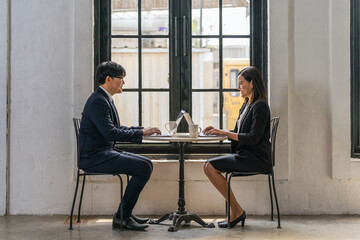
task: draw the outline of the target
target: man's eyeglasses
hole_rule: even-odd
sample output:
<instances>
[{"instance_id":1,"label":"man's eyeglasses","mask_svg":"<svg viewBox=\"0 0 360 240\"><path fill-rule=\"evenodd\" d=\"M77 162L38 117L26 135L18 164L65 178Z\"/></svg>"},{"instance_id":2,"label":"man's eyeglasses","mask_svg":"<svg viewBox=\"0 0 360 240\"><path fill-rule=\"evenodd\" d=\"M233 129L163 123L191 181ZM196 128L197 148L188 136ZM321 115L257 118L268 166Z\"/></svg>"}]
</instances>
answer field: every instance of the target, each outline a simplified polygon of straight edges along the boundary
<instances>
[{"instance_id":1,"label":"man's eyeglasses","mask_svg":"<svg viewBox=\"0 0 360 240\"><path fill-rule=\"evenodd\" d=\"M123 78L125 77L122 76L115 76L111 78L119 78L123 84L125 82Z\"/></svg>"}]
</instances>

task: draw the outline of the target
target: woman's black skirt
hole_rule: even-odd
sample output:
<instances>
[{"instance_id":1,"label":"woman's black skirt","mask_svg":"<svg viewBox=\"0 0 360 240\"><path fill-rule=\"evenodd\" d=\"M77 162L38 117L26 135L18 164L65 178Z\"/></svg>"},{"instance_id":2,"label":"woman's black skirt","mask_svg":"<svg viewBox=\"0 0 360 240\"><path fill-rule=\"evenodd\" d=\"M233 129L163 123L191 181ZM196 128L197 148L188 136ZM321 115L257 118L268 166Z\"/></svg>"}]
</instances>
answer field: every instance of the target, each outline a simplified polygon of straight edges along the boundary
<instances>
[{"instance_id":1,"label":"woman's black skirt","mask_svg":"<svg viewBox=\"0 0 360 240\"><path fill-rule=\"evenodd\" d=\"M271 162L258 157L254 154L244 149L236 153L217 157L207 160L213 167L219 171L224 172L262 172L266 173L270 172L271 168Z\"/></svg>"}]
</instances>

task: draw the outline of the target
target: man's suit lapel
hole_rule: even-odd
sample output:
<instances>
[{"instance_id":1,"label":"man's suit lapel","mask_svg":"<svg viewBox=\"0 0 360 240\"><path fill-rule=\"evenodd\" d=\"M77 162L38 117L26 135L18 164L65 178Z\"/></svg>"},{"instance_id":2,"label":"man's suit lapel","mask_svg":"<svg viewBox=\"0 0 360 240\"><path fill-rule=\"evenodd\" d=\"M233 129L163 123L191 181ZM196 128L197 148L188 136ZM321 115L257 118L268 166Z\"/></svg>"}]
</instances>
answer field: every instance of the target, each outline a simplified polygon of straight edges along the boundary
<instances>
[{"instance_id":1,"label":"man's suit lapel","mask_svg":"<svg viewBox=\"0 0 360 240\"><path fill-rule=\"evenodd\" d=\"M115 117L117 127L121 126L120 125L120 121L117 110L112 100L109 100L111 106Z\"/></svg>"},{"instance_id":2,"label":"man's suit lapel","mask_svg":"<svg viewBox=\"0 0 360 240\"><path fill-rule=\"evenodd\" d=\"M104 96L110 105L111 107L112 112L111 115L112 120L113 118L114 124L118 127L120 127L120 120L118 114L118 113L114 104L113 103L112 99L109 99L108 95L100 88L98 88L97 92Z\"/></svg>"}]
</instances>

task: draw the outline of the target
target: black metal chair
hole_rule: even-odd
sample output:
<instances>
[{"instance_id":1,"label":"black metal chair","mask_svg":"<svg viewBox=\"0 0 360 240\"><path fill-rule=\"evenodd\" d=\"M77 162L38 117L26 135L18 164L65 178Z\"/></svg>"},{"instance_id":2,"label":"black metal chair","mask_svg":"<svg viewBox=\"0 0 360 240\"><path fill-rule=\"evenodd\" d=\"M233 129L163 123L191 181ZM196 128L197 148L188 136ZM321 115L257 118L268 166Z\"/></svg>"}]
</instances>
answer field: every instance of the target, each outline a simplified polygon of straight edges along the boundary
<instances>
[{"instance_id":1,"label":"black metal chair","mask_svg":"<svg viewBox=\"0 0 360 240\"><path fill-rule=\"evenodd\" d=\"M76 135L77 147L77 180L76 185L73 202L72 205L70 217L70 225L69 230L73 230L72 226L73 212L77 195L79 180L80 176L83 176L83 181L80 198L78 210L78 217L77 222L80 222L80 217L81 207L84 189L85 184L86 176L91 175L109 175L118 176L118 177L120 181L120 198L122 203L123 200L123 182L121 177L120 174L98 173L93 173L85 171L79 168L80 155L79 146L79 135L80 123L81 119L79 118L73 118L73 121ZM122 221L123 219L123 213L122 208L121 210L121 215L120 217ZM127 174L127 182L129 182L129 177ZM121 226L121 229L123 229L123 226ZM121 208L123 207L121 203Z\"/></svg>"},{"instance_id":2,"label":"black metal chair","mask_svg":"<svg viewBox=\"0 0 360 240\"><path fill-rule=\"evenodd\" d=\"M267 175L268 177L269 187L271 206L271 221L273 221L273 200L271 186L272 184L277 209L278 227L279 228L281 228L280 223L280 213L278 203L275 186L274 176L274 172L273 168L275 165L275 147L277 130L280 118L278 117L273 117L275 118L271 119L270 125L271 133L270 139L271 145L271 155L272 167L270 171L271 172L227 172L225 176L228 182L228 197L229 201L227 201L226 206L226 213L228 220L228 228L231 228L230 223L230 184L232 177L241 177L257 175ZM229 173L231 175L228 177Z\"/></svg>"}]
</instances>

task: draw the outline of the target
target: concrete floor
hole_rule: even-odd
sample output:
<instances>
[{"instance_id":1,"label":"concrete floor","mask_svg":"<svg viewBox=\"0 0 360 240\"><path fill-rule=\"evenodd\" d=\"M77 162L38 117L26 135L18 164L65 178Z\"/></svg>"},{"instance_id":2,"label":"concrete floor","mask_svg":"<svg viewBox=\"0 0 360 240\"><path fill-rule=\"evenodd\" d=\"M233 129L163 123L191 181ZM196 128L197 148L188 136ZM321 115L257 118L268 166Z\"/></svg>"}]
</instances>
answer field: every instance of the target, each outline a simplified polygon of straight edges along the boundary
<instances>
[{"instance_id":1,"label":"concrete floor","mask_svg":"<svg viewBox=\"0 0 360 240\"><path fill-rule=\"evenodd\" d=\"M144 240L177 239L184 239L188 240L197 239L302 239L309 239L313 240L322 239L360 239L360 216L282 216L282 229L277 229L277 223L269 221L269 216L248 216L244 228L237 226L232 229L221 229L217 227L212 229L204 228L193 222L188 226L183 226L176 232L167 232L170 221L166 221L161 225L150 225L147 231L141 232L113 230L111 227L111 216L84 216L80 224L75 223L74 230L70 231L68 229L69 220L68 216L12 216L0 217L0 239L14 239L18 240L23 239L122 239L131 240L140 239ZM223 219L215 217L203 217L206 222L215 222Z\"/></svg>"}]
</instances>

